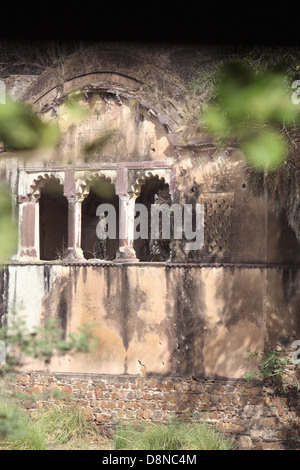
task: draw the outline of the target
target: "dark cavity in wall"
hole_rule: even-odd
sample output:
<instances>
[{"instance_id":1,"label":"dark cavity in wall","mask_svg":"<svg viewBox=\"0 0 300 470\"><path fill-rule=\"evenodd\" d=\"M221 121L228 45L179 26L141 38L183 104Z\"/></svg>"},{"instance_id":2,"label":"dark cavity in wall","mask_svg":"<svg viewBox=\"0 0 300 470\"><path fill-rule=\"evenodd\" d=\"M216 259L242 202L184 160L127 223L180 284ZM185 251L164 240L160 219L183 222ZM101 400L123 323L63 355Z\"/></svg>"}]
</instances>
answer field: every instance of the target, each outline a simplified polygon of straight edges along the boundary
<instances>
[{"instance_id":1,"label":"dark cavity in wall","mask_svg":"<svg viewBox=\"0 0 300 470\"><path fill-rule=\"evenodd\" d=\"M104 272L106 280L107 296L107 298L110 298L111 290L111 270L112 268L108 266L106 266Z\"/></svg>"},{"instance_id":2,"label":"dark cavity in wall","mask_svg":"<svg viewBox=\"0 0 300 470\"><path fill-rule=\"evenodd\" d=\"M53 260L62 258L68 242L68 203L67 199L63 194L63 186L56 179L49 181L41 189L41 195L39 203L40 227L40 258L43 260Z\"/></svg>"},{"instance_id":3,"label":"dark cavity in wall","mask_svg":"<svg viewBox=\"0 0 300 470\"><path fill-rule=\"evenodd\" d=\"M135 203L144 205L147 209L148 215L148 239L142 239L140 238L134 241L134 247L137 258L141 261L149 261L162 262L167 261L170 256L170 239L164 240L162 238L161 227L160 230L160 238L157 240L151 240L151 205L155 203L162 204L172 205L172 201L169 192L169 185L156 176L148 179L145 182L142 186L140 195L137 199ZM171 236L172 238L172 215L170 218ZM140 230L139 224L136 231ZM137 217L140 215L137 211ZM161 223L161 215L160 217L160 225Z\"/></svg>"},{"instance_id":4,"label":"dark cavity in wall","mask_svg":"<svg viewBox=\"0 0 300 470\"><path fill-rule=\"evenodd\" d=\"M82 202L82 238L81 245L85 259L95 259L114 260L119 246L118 236L119 228L119 199L115 192L115 186L103 178L98 177L94 179L90 187L90 191L88 197ZM96 215L97 209L101 204L109 204L113 206L116 214L116 239L108 238L105 240L101 240L97 237L96 228L101 219ZM107 217L107 212L103 214Z\"/></svg>"}]
</instances>

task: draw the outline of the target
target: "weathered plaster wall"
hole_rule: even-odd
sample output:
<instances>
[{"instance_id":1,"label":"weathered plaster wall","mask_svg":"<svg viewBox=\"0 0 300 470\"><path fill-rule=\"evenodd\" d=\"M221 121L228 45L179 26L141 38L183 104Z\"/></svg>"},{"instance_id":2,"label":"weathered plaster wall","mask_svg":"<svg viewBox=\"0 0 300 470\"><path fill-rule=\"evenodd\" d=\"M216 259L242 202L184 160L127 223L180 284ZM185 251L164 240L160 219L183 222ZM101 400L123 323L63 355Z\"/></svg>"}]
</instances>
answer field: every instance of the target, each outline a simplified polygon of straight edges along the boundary
<instances>
[{"instance_id":1,"label":"weathered plaster wall","mask_svg":"<svg viewBox=\"0 0 300 470\"><path fill-rule=\"evenodd\" d=\"M248 350L262 351L266 340L274 346L278 343L290 347L293 339L300 335L299 323L297 316L299 305L299 276L297 270L289 268L219 267L144 265L117 266L113 265L78 265L39 264L35 265L11 265L2 271L2 284L9 282L8 296L3 292L3 311L14 306L19 313L28 317L30 326L45 322L46 318L58 318L67 333L77 331L83 324L94 324L97 337L97 346L92 355L59 356L52 360L50 370L64 372L84 372L106 374L156 374L164 376L181 376L242 378L245 374L245 359ZM41 369L45 365L31 362L27 368ZM295 294L291 296L286 293L287 287Z\"/></svg>"}]
</instances>

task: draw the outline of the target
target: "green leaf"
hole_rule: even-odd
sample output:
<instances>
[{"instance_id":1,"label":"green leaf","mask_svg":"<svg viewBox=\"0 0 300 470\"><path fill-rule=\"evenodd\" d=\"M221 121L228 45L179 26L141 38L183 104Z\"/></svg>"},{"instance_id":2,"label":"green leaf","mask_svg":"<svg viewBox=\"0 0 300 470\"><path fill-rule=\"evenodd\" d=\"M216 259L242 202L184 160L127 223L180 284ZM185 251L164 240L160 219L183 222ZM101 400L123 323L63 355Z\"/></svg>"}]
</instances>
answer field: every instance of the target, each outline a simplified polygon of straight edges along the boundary
<instances>
[{"instance_id":1,"label":"green leaf","mask_svg":"<svg viewBox=\"0 0 300 470\"><path fill-rule=\"evenodd\" d=\"M32 150L38 147L51 146L55 145L58 141L60 134L58 126L49 123L43 122L33 110L28 105L18 102L13 101L8 99L6 104L0 105L0 138L9 149L20 151Z\"/></svg>"},{"instance_id":2,"label":"green leaf","mask_svg":"<svg viewBox=\"0 0 300 470\"><path fill-rule=\"evenodd\" d=\"M17 250L17 239L18 237L17 224L12 215L12 201L10 192L6 186L5 187L1 182L0 187L0 263L7 261Z\"/></svg>"},{"instance_id":3,"label":"green leaf","mask_svg":"<svg viewBox=\"0 0 300 470\"><path fill-rule=\"evenodd\" d=\"M273 170L279 167L283 162L287 156L288 152L288 147L286 142L282 136L277 132L272 130L267 130L245 141L241 147L246 159L249 164L259 170L264 169L268 169Z\"/></svg>"}]
</instances>

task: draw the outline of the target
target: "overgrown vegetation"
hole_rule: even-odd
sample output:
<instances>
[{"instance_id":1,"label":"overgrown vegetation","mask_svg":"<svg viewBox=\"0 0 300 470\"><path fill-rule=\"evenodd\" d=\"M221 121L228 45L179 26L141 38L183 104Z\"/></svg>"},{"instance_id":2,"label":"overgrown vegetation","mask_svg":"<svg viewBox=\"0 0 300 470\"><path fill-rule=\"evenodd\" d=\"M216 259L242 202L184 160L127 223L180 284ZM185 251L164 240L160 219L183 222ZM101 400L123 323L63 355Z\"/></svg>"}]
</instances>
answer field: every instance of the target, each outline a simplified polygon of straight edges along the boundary
<instances>
[{"instance_id":1,"label":"overgrown vegetation","mask_svg":"<svg viewBox=\"0 0 300 470\"><path fill-rule=\"evenodd\" d=\"M117 450L238 450L235 442L225 437L205 422L190 422L172 421L168 424L157 424L145 423L141 424L125 423L117 425L111 439L103 438L94 424L85 419L82 409L76 406L62 404L50 407L49 409L37 411L32 415L23 409L20 403L16 404L4 402L0 403L0 450L50 450L61 449L70 450L91 448L101 450L106 449ZM8 425L13 432L7 435L6 429Z\"/></svg>"},{"instance_id":2,"label":"overgrown vegetation","mask_svg":"<svg viewBox=\"0 0 300 470\"><path fill-rule=\"evenodd\" d=\"M299 95L300 59L299 50L290 49L284 50L270 50L254 48L250 51L236 51L215 58L215 62L206 64L192 84L194 91L205 96L205 100L201 104L200 123L215 139L216 145L220 147L234 146L241 149L245 157L245 174L249 191L256 197L268 196L277 213L285 212L288 223L300 240L300 207L298 183L298 177L300 165L299 140L300 109L299 100L293 100L293 95Z\"/></svg>"},{"instance_id":3,"label":"overgrown vegetation","mask_svg":"<svg viewBox=\"0 0 300 470\"><path fill-rule=\"evenodd\" d=\"M245 379L249 381L257 379L268 385L273 386L276 392L283 394L291 387L299 389L300 382L299 379L299 366L291 361L286 352L280 349L281 350L268 350L260 353L248 351L248 355L245 360L248 365L253 370L245 375ZM250 365L253 361L257 364L254 367Z\"/></svg>"},{"instance_id":4,"label":"overgrown vegetation","mask_svg":"<svg viewBox=\"0 0 300 470\"><path fill-rule=\"evenodd\" d=\"M235 450L236 446L233 441L224 437L214 428L210 426L205 422L192 422L172 421L168 424L143 424L139 425L129 424L120 424L116 429L114 439L114 448L117 450L210 450Z\"/></svg>"},{"instance_id":5,"label":"overgrown vegetation","mask_svg":"<svg viewBox=\"0 0 300 470\"><path fill-rule=\"evenodd\" d=\"M44 450L68 444L70 446L76 442L98 437L96 428L86 421L80 408L66 405L61 405L37 412L35 416L31 417L20 405L16 404L2 402L0 405L0 449L5 450ZM9 428L10 432L6 432Z\"/></svg>"},{"instance_id":6,"label":"overgrown vegetation","mask_svg":"<svg viewBox=\"0 0 300 470\"><path fill-rule=\"evenodd\" d=\"M82 46L79 41L55 41L23 42L15 40L1 40L0 45L0 77L3 78L13 75L39 75L47 68L61 61L70 54L80 50Z\"/></svg>"},{"instance_id":7,"label":"overgrown vegetation","mask_svg":"<svg viewBox=\"0 0 300 470\"><path fill-rule=\"evenodd\" d=\"M65 333L57 319L53 318L46 320L45 325L34 328L28 329L26 320L19 316L11 314L8 320L8 324L0 328L0 345L3 352L4 349L5 361L0 367L0 377L4 377L8 374L17 372L19 368L23 365L26 358L39 359L48 364L53 356L60 353L67 353L90 352L94 346L94 335L93 333L94 325L84 325L74 333L69 334L68 338L64 339Z\"/></svg>"},{"instance_id":8,"label":"overgrown vegetation","mask_svg":"<svg viewBox=\"0 0 300 470\"><path fill-rule=\"evenodd\" d=\"M93 326L89 325L85 325L78 329L77 333L72 333L65 339L64 337L65 333L56 319L49 319L44 326L28 329L24 319L11 315L8 320L8 324L0 329L0 378L5 379L0 382L2 397L7 399L5 407L0 410L0 437L15 440L15 436L16 432L20 434L19 430L24 427L24 432L31 435L32 430L32 439L40 442L36 436L39 432L33 431L23 413L19 413L17 407L11 405L14 401L16 397L10 392L9 382L29 358L42 360L45 364L49 364L54 355L67 353L72 354L82 352L86 353L91 352L94 346L94 339ZM81 427L80 421L78 421L76 426ZM45 430L46 420L43 424ZM63 413L56 415L61 417Z\"/></svg>"}]
</instances>

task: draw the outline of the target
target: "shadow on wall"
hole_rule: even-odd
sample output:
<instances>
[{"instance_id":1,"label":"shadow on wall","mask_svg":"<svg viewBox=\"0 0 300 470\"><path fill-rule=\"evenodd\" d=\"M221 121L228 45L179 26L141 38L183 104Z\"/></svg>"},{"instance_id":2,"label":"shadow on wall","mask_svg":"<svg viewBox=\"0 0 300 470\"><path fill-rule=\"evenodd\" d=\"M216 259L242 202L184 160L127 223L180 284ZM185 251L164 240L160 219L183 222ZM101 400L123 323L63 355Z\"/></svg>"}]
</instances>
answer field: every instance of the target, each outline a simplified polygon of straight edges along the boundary
<instances>
[{"instance_id":1,"label":"shadow on wall","mask_svg":"<svg viewBox=\"0 0 300 470\"><path fill-rule=\"evenodd\" d=\"M84 323L100 323L101 338L106 341L104 352L99 342L98 350L89 363L90 372L101 373L114 373L138 374L138 361L145 365L147 374L179 376L242 378L245 374L247 350L262 352L265 345L276 346L277 342L289 346L299 333L299 277L295 267L288 270L281 268L232 268L228 267L210 268L155 265L141 266L72 266L52 265L41 283L49 285L47 292L40 293L38 288L29 295L38 294L42 302L40 308L44 317L59 317L68 333ZM18 272L16 294L24 293L25 283L32 284L33 274L40 275L36 266L19 266L14 268ZM82 366L87 373L87 364L71 362L69 372ZM107 343L108 334L114 340Z\"/></svg>"},{"instance_id":2,"label":"shadow on wall","mask_svg":"<svg viewBox=\"0 0 300 470\"><path fill-rule=\"evenodd\" d=\"M169 348L171 352L170 367L168 373L175 376L188 377L192 375L199 377L205 375L205 368L203 352L204 344L204 335L206 319L205 290L205 286L200 276L195 276L194 270L187 268L168 268L166 271L167 300L166 311L166 319L169 332Z\"/></svg>"},{"instance_id":3,"label":"shadow on wall","mask_svg":"<svg viewBox=\"0 0 300 470\"><path fill-rule=\"evenodd\" d=\"M247 350L258 351L263 350L264 342L264 320L263 307L265 275L264 271L259 269L233 268L214 268L204 272L207 294L206 300L207 310L207 317L204 352L206 377L218 377L241 378L245 375Z\"/></svg>"},{"instance_id":4,"label":"shadow on wall","mask_svg":"<svg viewBox=\"0 0 300 470\"><path fill-rule=\"evenodd\" d=\"M300 339L300 282L299 269L296 267L284 267L268 268L266 279L266 295L265 304L266 326L266 347L273 348L278 344L283 347L289 349L293 341Z\"/></svg>"}]
</instances>

